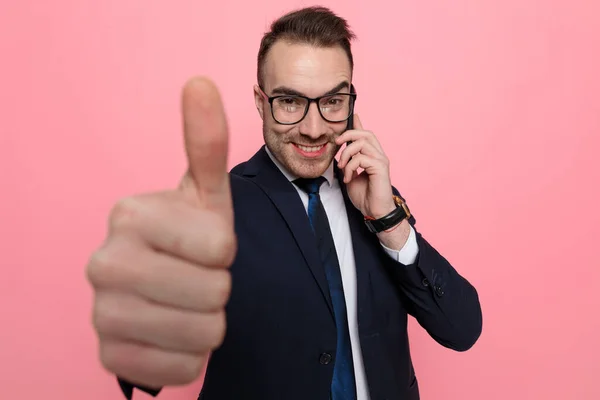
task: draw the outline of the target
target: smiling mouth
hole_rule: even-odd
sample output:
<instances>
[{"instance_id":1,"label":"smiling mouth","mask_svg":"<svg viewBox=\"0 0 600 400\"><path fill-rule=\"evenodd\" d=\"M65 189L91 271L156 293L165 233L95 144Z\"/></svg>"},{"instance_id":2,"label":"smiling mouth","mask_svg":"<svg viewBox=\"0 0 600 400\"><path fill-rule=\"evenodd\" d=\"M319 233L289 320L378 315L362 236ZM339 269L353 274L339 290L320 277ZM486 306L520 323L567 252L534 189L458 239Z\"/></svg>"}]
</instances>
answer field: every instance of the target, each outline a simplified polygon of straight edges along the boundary
<instances>
[{"instance_id":1,"label":"smiling mouth","mask_svg":"<svg viewBox=\"0 0 600 400\"><path fill-rule=\"evenodd\" d=\"M325 145L325 144L317 146L306 146L298 144L295 144L299 149L305 152L310 153L317 152L321 150Z\"/></svg>"}]
</instances>

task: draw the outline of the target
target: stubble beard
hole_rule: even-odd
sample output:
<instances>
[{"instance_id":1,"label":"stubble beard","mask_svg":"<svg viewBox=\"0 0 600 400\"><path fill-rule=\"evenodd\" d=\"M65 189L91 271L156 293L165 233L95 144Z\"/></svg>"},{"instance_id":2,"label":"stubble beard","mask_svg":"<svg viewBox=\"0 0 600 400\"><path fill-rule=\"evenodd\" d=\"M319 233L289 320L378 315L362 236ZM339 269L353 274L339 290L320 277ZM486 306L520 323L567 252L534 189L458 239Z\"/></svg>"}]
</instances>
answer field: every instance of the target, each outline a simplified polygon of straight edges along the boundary
<instances>
[{"instance_id":1,"label":"stubble beard","mask_svg":"<svg viewBox=\"0 0 600 400\"><path fill-rule=\"evenodd\" d=\"M285 137L275 132L269 130L263 125L263 137L266 145L271 152L284 167L291 173L302 178L314 178L322 175L329 166L337 153L341 147L334 142L335 136L330 135L327 139L328 143L326 153L314 160L303 158L295 150L292 143L300 142L301 144L310 145L310 139L294 137ZM316 143L323 144L323 138L320 138Z\"/></svg>"}]
</instances>

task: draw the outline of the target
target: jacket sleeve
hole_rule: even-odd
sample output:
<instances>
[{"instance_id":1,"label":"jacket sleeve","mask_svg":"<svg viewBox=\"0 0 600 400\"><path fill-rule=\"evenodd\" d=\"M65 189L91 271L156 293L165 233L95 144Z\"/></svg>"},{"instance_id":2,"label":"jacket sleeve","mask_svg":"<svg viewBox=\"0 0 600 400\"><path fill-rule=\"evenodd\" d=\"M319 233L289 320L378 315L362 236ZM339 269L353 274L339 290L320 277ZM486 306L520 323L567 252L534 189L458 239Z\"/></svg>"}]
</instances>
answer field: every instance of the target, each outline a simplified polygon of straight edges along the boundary
<instances>
[{"instance_id":1,"label":"jacket sleeve","mask_svg":"<svg viewBox=\"0 0 600 400\"><path fill-rule=\"evenodd\" d=\"M418 247L418 255L413 264L405 265L395 261L388 257L389 271L405 302L408 311L429 334L432 338L445 347L458 351L465 351L469 349L475 344L482 332L482 312L478 294L474 286L458 273L448 260L441 255L415 228L416 221L413 215L409 220L415 231ZM402 198L400 194L394 187L394 193Z\"/></svg>"},{"instance_id":2,"label":"jacket sleeve","mask_svg":"<svg viewBox=\"0 0 600 400\"><path fill-rule=\"evenodd\" d=\"M157 389L152 389L130 383L123 379L119 377L117 377L118 382L122 391L124 395L127 400L132 400L133 396L133 392L135 388L144 392L154 397L156 397L162 389L161 388Z\"/></svg>"}]
</instances>

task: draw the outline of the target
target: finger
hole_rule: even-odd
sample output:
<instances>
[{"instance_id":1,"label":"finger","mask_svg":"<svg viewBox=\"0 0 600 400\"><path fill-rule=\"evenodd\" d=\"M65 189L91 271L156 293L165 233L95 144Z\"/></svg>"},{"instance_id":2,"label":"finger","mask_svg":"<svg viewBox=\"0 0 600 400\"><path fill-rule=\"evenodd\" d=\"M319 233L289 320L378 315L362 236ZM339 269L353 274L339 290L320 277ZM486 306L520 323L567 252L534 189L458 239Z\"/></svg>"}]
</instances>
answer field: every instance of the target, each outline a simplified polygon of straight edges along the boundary
<instances>
[{"instance_id":1,"label":"finger","mask_svg":"<svg viewBox=\"0 0 600 400\"><path fill-rule=\"evenodd\" d=\"M218 90L212 81L202 77L198 77L190 80L184 87L182 95L182 107L185 147L189 168L188 173L194 184L201 205L225 210L231 203L227 170L228 148L228 131L227 122L223 106Z\"/></svg>"},{"instance_id":2,"label":"finger","mask_svg":"<svg viewBox=\"0 0 600 400\"><path fill-rule=\"evenodd\" d=\"M384 154L383 148L375 136L372 131L365 131L353 130L351 131L347 131L342 134L336 138L336 143L340 145L345 142L355 142L363 140L369 143L378 151L383 154Z\"/></svg>"},{"instance_id":3,"label":"finger","mask_svg":"<svg viewBox=\"0 0 600 400\"><path fill-rule=\"evenodd\" d=\"M373 132L364 129L359 117L358 114L354 114L353 118L354 122L354 129L346 131L335 140L340 146L345 142L349 142L356 141L362 138L364 138L374 146L378 150L382 153L384 153L383 149L377 138Z\"/></svg>"},{"instance_id":4,"label":"finger","mask_svg":"<svg viewBox=\"0 0 600 400\"><path fill-rule=\"evenodd\" d=\"M205 312L216 312L222 310L228 301L231 290L231 276L227 270L199 267L185 261L156 252L146 248L138 248L115 240L94 256L88 268L89 281L96 290L107 290L137 294L147 300L161 305L190 311Z\"/></svg>"},{"instance_id":5,"label":"finger","mask_svg":"<svg viewBox=\"0 0 600 400\"><path fill-rule=\"evenodd\" d=\"M359 174L358 170L354 170L350 175L350 178L344 178L344 181L346 184L355 179Z\"/></svg>"},{"instance_id":6,"label":"finger","mask_svg":"<svg viewBox=\"0 0 600 400\"><path fill-rule=\"evenodd\" d=\"M352 179L352 173L360 168L361 168L369 175L375 175L383 171L384 167L383 162L363 154L357 154L349 161L347 165L344 169L344 182L348 183Z\"/></svg>"},{"instance_id":7,"label":"finger","mask_svg":"<svg viewBox=\"0 0 600 400\"><path fill-rule=\"evenodd\" d=\"M100 359L104 367L112 373L129 382L147 387L156 388L173 385L181 385L191 383L200 376L205 365L208 355L202 355L168 351L132 342L113 340L102 341L100 348Z\"/></svg>"},{"instance_id":8,"label":"finger","mask_svg":"<svg viewBox=\"0 0 600 400\"><path fill-rule=\"evenodd\" d=\"M206 209L200 209L172 196L165 197L150 195L127 198L118 203L112 212L110 219L110 237L112 241L129 243L132 237L140 239L140 247L148 246L155 250L160 251L193 263L208 267L221 268L228 268L233 261L237 248L236 238L232 224L219 213ZM168 206L164 205L168 200Z\"/></svg>"},{"instance_id":9,"label":"finger","mask_svg":"<svg viewBox=\"0 0 600 400\"><path fill-rule=\"evenodd\" d=\"M383 153L383 149L375 136L371 131L361 130L347 130L335 139L337 145L341 145L346 142L355 142L363 139L367 141L373 145L378 150Z\"/></svg>"},{"instance_id":10,"label":"finger","mask_svg":"<svg viewBox=\"0 0 600 400\"><path fill-rule=\"evenodd\" d=\"M353 177L353 175L358 169L360 166L366 162L362 160L367 157L361 154L357 154L350 160L344 169L344 182L347 183L351 181Z\"/></svg>"},{"instance_id":11,"label":"finger","mask_svg":"<svg viewBox=\"0 0 600 400\"><path fill-rule=\"evenodd\" d=\"M100 336L108 338L116 338L120 340L136 342L170 351L197 353L209 352L221 344L224 336L226 323L225 312L204 313L194 312L168 307L153 303L134 295L109 291L98 291L94 302L93 319L94 326Z\"/></svg>"},{"instance_id":12,"label":"finger","mask_svg":"<svg viewBox=\"0 0 600 400\"><path fill-rule=\"evenodd\" d=\"M340 156L339 168L343 168L350 159L354 156L359 153L372 157L376 158L381 156L371 143L364 139L357 140L359 141L354 141L349 145L345 147Z\"/></svg>"}]
</instances>

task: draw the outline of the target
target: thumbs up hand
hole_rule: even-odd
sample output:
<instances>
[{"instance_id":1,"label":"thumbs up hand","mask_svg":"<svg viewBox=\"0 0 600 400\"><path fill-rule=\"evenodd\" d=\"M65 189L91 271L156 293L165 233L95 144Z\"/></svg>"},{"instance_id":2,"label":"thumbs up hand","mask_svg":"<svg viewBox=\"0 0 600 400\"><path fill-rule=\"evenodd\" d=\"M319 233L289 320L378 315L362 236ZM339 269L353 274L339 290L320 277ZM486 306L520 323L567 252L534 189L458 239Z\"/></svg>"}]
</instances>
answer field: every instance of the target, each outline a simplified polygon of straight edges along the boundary
<instances>
[{"instance_id":1,"label":"thumbs up hand","mask_svg":"<svg viewBox=\"0 0 600 400\"><path fill-rule=\"evenodd\" d=\"M218 91L210 81L196 77L188 82L182 93L182 106L184 141L189 167L178 188L174 190L129 197L117 203L109 217L109 233L102 247L93 254L87 267L87 277L94 291L93 324L99 340L100 361L107 370L132 383L152 388L190 383L198 377L204 368L209 352L221 344L226 330L225 306L229 298L231 282L229 268L235 256L237 246L233 222L233 210L227 170L228 132L226 118Z\"/></svg>"}]
</instances>

